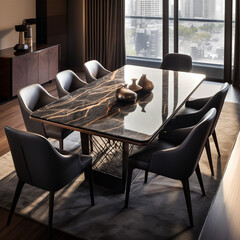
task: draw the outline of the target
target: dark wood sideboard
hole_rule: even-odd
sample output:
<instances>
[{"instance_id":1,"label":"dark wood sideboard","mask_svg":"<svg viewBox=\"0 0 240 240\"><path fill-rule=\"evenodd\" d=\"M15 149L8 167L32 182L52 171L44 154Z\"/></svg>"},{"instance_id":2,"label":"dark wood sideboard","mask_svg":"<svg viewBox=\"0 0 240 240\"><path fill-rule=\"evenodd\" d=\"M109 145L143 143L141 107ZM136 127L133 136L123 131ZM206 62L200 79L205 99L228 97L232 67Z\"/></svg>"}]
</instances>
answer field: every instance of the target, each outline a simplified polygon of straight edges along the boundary
<instances>
[{"instance_id":1,"label":"dark wood sideboard","mask_svg":"<svg viewBox=\"0 0 240 240\"><path fill-rule=\"evenodd\" d=\"M18 90L23 87L31 84L36 83L42 84L49 81L54 79L58 71L59 59L59 45L51 45L45 44L37 45L35 44L32 49L25 52L15 52L14 48L9 48L0 50L0 101L6 100L12 97L16 96Z\"/></svg>"}]
</instances>

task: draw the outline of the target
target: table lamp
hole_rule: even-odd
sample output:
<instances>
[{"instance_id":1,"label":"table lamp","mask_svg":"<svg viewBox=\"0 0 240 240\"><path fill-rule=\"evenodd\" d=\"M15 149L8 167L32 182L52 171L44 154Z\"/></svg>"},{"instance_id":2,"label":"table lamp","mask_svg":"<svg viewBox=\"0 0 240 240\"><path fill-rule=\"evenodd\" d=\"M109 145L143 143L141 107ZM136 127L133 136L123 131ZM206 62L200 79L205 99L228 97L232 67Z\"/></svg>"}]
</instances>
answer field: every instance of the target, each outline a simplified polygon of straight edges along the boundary
<instances>
[{"instance_id":1,"label":"table lamp","mask_svg":"<svg viewBox=\"0 0 240 240\"><path fill-rule=\"evenodd\" d=\"M24 51L28 49L28 45L26 44L25 43L24 33L27 29L27 26L25 25L15 25L15 29L18 33L19 31L19 43L14 46L14 49L17 51Z\"/></svg>"}]
</instances>

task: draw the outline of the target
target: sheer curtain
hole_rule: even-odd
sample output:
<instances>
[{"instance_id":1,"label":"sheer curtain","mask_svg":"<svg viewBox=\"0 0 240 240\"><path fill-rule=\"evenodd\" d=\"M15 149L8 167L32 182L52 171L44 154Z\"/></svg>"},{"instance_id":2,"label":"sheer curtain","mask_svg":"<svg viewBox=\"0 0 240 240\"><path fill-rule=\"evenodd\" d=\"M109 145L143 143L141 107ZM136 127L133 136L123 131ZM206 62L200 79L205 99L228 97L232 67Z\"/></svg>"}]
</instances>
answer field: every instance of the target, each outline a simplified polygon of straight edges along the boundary
<instances>
[{"instance_id":1,"label":"sheer curtain","mask_svg":"<svg viewBox=\"0 0 240 240\"><path fill-rule=\"evenodd\" d=\"M240 8L239 10L240 5L239 0L236 0L235 16L235 42L234 57L234 61L233 78L233 85L237 87L240 87L240 48L239 44L240 38L240 22L239 24L240 16Z\"/></svg>"},{"instance_id":2,"label":"sheer curtain","mask_svg":"<svg viewBox=\"0 0 240 240\"><path fill-rule=\"evenodd\" d=\"M86 48L85 57L85 61L89 60L94 59L98 60L103 66L112 71L124 65L126 60L125 45L125 4L125 0L85 0L85 44Z\"/></svg>"}]
</instances>

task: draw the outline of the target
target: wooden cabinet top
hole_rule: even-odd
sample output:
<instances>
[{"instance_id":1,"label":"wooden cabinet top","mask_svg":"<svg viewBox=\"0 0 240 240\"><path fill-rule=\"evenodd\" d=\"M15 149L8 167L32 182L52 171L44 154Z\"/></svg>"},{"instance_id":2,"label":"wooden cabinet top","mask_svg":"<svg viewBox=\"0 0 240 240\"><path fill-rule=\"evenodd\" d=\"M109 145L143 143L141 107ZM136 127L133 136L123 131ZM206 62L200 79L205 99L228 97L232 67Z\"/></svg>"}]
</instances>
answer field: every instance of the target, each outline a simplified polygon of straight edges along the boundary
<instances>
[{"instance_id":1,"label":"wooden cabinet top","mask_svg":"<svg viewBox=\"0 0 240 240\"><path fill-rule=\"evenodd\" d=\"M49 48L56 46L58 46L58 43L57 45L43 44L33 44L33 47L32 48L27 50L28 51L24 51L16 52L13 47L4 49L2 50L0 50L0 57L9 58L10 58L21 55L26 54L31 52L35 52L40 51L44 49Z\"/></svg>"}]
</instances>

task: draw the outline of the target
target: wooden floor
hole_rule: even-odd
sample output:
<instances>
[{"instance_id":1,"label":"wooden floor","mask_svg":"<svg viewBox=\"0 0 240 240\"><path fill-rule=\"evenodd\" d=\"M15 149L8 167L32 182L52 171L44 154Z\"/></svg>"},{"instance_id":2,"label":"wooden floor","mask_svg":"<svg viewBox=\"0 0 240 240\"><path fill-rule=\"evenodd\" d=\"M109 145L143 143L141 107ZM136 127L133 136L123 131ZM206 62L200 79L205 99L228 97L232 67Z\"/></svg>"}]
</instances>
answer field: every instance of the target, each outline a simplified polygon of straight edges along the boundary
<instances>
[{"instance_id":1,"label":"wooden floor","mask_svg":"<svg viewBox=\"0 0 240 240\"><path fill-rule=\"evenodd\" d=\"M10 225L6 227L6 219L7 221L9 211L6 210L2 208L0 208L0 239L3 240L43 240L48 239L48 230L47 226L38 223L32 220L25 218L22 217L16 214L15 213L13 217ZM76 240L79 238L76 238L67 234L63 233L60 231L54 230L53 233L53 239L60 240Z\"/></svg>"},{"instance_id":2,"label":"wooden floor","mask_svg":"<svg viewBox=\"0 0 240 240\"><path fill-rule=\"evenodd\" d=\"M8 214L8 211L0 207L0 240L13 240L17 239L38 240L47 239L47 226L38 223L28 219L22 217L15 214L12 219L10 226L6 227L6 222ZM9 151L8 144L5 135L3 126L8 125L20 129L24 130L25 128L20 110L17 99L16 98L4 103L0 103L0 156L1 156ZM202 93L211 95L213 91L220 88L222 84L206 82L196 93L196 96L198 96ZM235 89L231 86L227 99L229 101L236 102L240 103L240 97L239 91ZM47 91L51 93L52 95L57 96L55 81L53 81L44 85ZM60 239L58 240L67 239L77 239L59 231L54 231L54 239Z\"/></svg>"},{"instance_id":3,"label":"wooden floor","mask_svg":"<svg viewBox=\"0 0 240 240\"><path fill-rule=\"evenodd\" d=\"M28 219L15 214L12 219L10 226L6 226L6 223L9 211L6 210L0 207L0 240L41 240L48 239L48 230L47 226ZM0 156L1 156L8 152L9 148L6 137L5 138L4 126L8 125L15 128L25 130L25 127L18 102L17 98L1 104L0 107ZM54 230L54 239L59 240L74 240L78 239L60 231ZM57 93L55 85L55 81L51 81L53 82L43 85L49 93L57 97Z\"/></svg>"}]
</instances>

